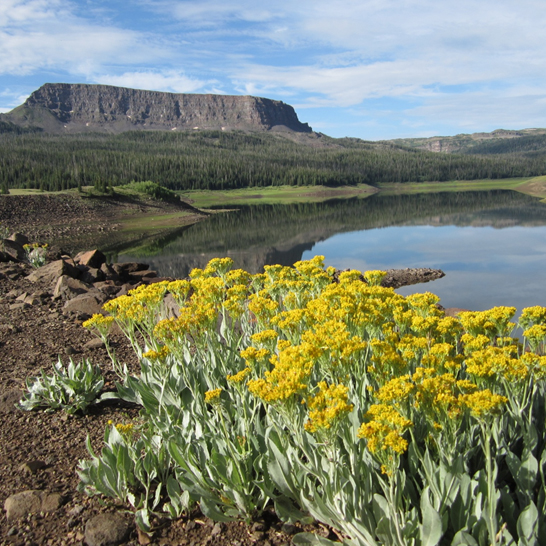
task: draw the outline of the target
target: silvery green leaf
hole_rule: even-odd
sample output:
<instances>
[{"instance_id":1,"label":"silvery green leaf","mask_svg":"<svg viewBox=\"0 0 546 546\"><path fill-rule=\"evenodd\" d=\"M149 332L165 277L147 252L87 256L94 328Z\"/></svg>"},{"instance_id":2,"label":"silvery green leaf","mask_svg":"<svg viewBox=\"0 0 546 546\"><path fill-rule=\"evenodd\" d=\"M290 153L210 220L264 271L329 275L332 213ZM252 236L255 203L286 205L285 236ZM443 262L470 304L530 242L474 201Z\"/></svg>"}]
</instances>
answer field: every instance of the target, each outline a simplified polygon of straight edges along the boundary
<instances>
[{"instance_id":1,"label":"silvery green leaf","mask_svg":"<svg viewBox=\"0 0 546 546\"><path fill-rule=\"evenodd\" d=\"M307 545L330 546L339 545L339 542L335 542L323 537L313 534L314 533L302 532L304 533L299 533L293 536L292 543L296 545Z\"/></svg>"},{"instance_id":2,"label":"silvery green leaf","mask_svg":"<svg viewBox=\"0 0 546 546\"><path fill-rule=\"evenodd\" d=\"M98 402L101 402L107 400L119 400L120 398L119 393L110 391L102 394L98 400Z\"/></svg>"},{"instance_id":3,"label":"silvery green leaf","mask_svg":"<svg viewBox=\"0 0 546 546\"><path fill-rule=\"evenodd\" d=\"M517 524L518 538L519 536L518 546L538 546L538 511L535 504L531 501L521 513L518 519Z\"/></svg>"},{"instance_id":4,"label":"silvery green leaf","mask_svg":"<svg viewBox=\"0 0 546 546\"><path fill-rule=\"evenodd\" d=\"M379 519L376 526L375 533L379 539L384 544L395 544L393 524L388 515Z\"/></svg>"},{"instance_id":5,"label":"silvery green leaf","mask_svg":"<svg viewBox=\"0 0 546 546\"><path fill-rule=\"evenodd\" d=\"M502 511L504 519L509 529L511 529L515 534L516 530L517 519L519 515L519 509L514 501L509 488L506 484L500 491L501 495Z\"/></svg>"},{"instance_id":6,"label":"silvery green leaf","mask_svg":"<svg viewBox=\"0 0 546 546\"><path fill-rule=\"evenodd\" d=\"M386 499L382 496L378 494L374 494L373 499L373 510L376 520L378 521L385 517L388 518L390 510L389 505Z\"/></svg>"},{"instance_id":7,"label":"silvery green leaf","mask_svg":"<svg viewBox=\"0 0 546 546\"><path fill-rule=\"evenodd\" d=\"M422 523L420 527L420 535L422 546L436 546L439 542L442 536L442 520L439 513L435 509L430 502L428 486L422 491L421 502Z\"/></svg>"},{"instance_id":8,"label":"silvery green leaf","mask_svg":"<svg viewBox=\"0 0 546 546\"><path fill-rule=\"evenodd\" d=\"M224 522L228 522L233 521L233 518L228 516L222 512L214 502L202 497L200 501L200 507L203 514L208 517L214 521Z\"/></svg>"},{"instance_id":9,"label":"silvery green leaf","mask_svg":"<svg viewBox=\"0 0 546 546\"><path fill-rule=\"evenodd\" d=\"M478 542L471 535L465 531L461 530L462 531L457 532L452 541L450 546L479 546Z\"/></svg>"},{"instance_id":10,"label":"silvery green leaf","mask_svg":"<svg viewBox=\"0 0 546 546\"><path fill-rule=\"evenodd\" d=\"M278 517L284 522L292 523L293 524L304 519L309 516L305 513L298 509L290 499L284 496L280 496L274 500L275 512Z\"/></svg>"},{"instance_id":11,"label":"silvery green leaf","mask_svg":"<svg viewBox=\"0 0 546 546\"><path fill-rule=\"evenodd\" d=\"M135 496L133 493L129 492L128 494L127 492L127 499L131 506L135 507L136 505L136 501Z\"/></svg>"},{"instance_id":12,"label":"silvery green leaf","mask_svg":"<svg viewBox=\"0 0 546 546\"><path fill-rule=\"evenodd\" d=\"M162 483L158 483L155 493L154 500L151 509L154 510L159 504L161 500L162 487Z\"/></svg>"},{"instance_id":13,"label":"silvery green leaf","mask_svg":"<svg viewBox=\"0 0 546 546\"><path fill-rule=\"evenodd\" d=\"M243 496L240 492L235 489L232 489L231 492L235 501L239 514L248 514L252 512L252 500L251 496Z\"/></svg>"},{"instance_id":14,"label":"silvery green leaf","mask_svg":"<svg viewBox=\"0 0 546 546\"><path fill-rule=\"evenodd\" d=\"M146 533L149 533L151 530L151 525L150 525L148 509L145 507L135 512L135 520L139 528Z\"/></svg>"},{"instance_id":15,"label":"silvery green leaf","mask_svg":"<svg viewBox=\"0 0 546 546\"><path fill-rule=\"evenodd\" d=\"M285 495L290 498L293 498L297 493L296 489L293 485L293 481L286 476L285 475L282 467L277 460L270 460L267 466L269 475L277 488Z\"/></svg>"}]
</instances>

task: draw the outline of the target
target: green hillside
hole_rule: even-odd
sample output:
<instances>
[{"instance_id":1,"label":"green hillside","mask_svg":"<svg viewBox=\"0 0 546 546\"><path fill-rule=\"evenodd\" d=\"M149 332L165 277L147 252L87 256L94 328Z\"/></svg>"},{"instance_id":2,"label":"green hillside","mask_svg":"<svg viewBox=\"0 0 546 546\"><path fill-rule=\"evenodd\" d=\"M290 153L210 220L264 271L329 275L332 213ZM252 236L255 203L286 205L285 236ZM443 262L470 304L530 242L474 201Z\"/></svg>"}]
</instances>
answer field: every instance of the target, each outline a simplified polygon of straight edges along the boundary
<instances>
[{"instance_id":1,"label":"green hillside","mask_svg":"<svg viewBox=\"0 0 546 546\"><path fill-rule=\"evenodd\" d=\"M367 142L357 139L334 139L324 136L300 135L296 141L278 134L208 131L171 133L165 132L128 132L116 135L94 133L69 135L23 134L11 131L0 134L0 188L33 188L53 191L90 185L99 189L131 182L154 181L171 190L204 189L221 189L286 185L317 185L334 186L391 182L493 179L546 175L546 162L541 155L480 156L456 154L440 154L407 148L390 143Z\"/></svg>"}]
</instances>

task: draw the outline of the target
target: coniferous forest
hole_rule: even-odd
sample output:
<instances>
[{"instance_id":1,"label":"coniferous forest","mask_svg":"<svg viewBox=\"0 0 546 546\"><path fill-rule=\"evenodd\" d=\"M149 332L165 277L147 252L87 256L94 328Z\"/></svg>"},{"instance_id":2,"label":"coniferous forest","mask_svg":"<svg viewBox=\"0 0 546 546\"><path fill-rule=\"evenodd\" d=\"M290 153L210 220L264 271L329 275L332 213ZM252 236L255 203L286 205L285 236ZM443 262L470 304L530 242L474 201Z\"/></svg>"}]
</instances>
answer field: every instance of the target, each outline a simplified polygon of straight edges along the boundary
<instances>
[{"instance_id":1,"label":"coniferous forest","mask_svg":"<svg viewBox=\"0 0 546 546\"><path fill-rule=\"evenodd\" d=\"M165 132L130 132L114 135L98 133L55 135L24 130L3 122L0 128L0 186L5 192L11 188L30 188L53 191L92 185L99 190L135 181L152 180L171 190L204 189L223 189L283 185L318 185L337 186L364 183L372 185L385 182L404 182L493 179L542 175L546 173L546 153L521 153L477 154L440 154L402 147L392 143L363 141L358 139L334 139L324 136L309 142L299 143L277 134L209 131L171 133Z\"/></svg>"}]
</instances>

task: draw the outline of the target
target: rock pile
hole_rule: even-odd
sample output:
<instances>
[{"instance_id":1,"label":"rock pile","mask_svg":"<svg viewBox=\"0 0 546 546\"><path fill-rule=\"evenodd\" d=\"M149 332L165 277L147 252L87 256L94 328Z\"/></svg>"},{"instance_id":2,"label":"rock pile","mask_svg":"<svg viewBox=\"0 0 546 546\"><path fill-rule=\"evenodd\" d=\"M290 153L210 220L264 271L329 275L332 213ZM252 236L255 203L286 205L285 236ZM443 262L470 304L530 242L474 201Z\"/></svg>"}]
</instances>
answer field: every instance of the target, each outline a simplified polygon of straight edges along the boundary
<instances>
[{"instance_id":1,"label":"rock pile","mask_svg":"<svg viewBox=\"0 0 546 546\"><path fill-rule=\"evenodd\" d=\"M53 252L47 258L52 260L45 265L29 272L30 266L25 262L26 252L23 245L28 244L28 239L22 234L14 234L9 238L0 241L0 273L0 279L5 276L14 279L24 276L39 288L35 292L19 294L10 306L12 310L29 307L37 304L49 297L64 302L63 313L68 315L73 314L80 320L84 320L101 311L102 305L109 299L126 294L131 289L143 283L147 284L164 280L158 277L157 272L149 269L149 265L142 263L118 263L108 264L105 256L100 250L92 250L80 253L73 257Z\"/></svg>"}]
</instances>

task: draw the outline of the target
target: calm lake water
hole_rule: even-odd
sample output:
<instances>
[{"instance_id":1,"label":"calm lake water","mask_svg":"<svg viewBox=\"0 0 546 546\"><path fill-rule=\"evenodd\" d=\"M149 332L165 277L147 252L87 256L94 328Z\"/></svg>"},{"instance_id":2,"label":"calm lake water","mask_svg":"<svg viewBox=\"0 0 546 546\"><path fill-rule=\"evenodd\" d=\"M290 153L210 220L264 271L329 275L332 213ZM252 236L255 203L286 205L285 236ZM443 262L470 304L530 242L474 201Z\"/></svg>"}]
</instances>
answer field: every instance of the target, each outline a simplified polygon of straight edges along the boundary
<instances>
[{"instance_id":1,"label":"calm lake water","mask_svg":"<svg viewBox=\"0 0 546 546\"><path fill-rule=\"evenodd\" d=\"M377 194L365 199L336 200L318 204L244 206L236 212L218 214L196 225L179 230L161 238L126 250L118 246L114 258L120 261L146 261L163 276L185 277L193 267L203 267L214 257L231 256L237 266L253 272L261 271L264 265L278 263L290 265L299 260L324 254L326 264L342 269L353 268L361 270L418 267L440 268L447 274L444 278L433 282L399 289L400 294L428 291L436 293L444 306L482 310L498 305L514 306L519 309L533 305L546 305L546 205L536 199L511 191L472 192L387 196Z\"/></svg>"}]
</instances>

